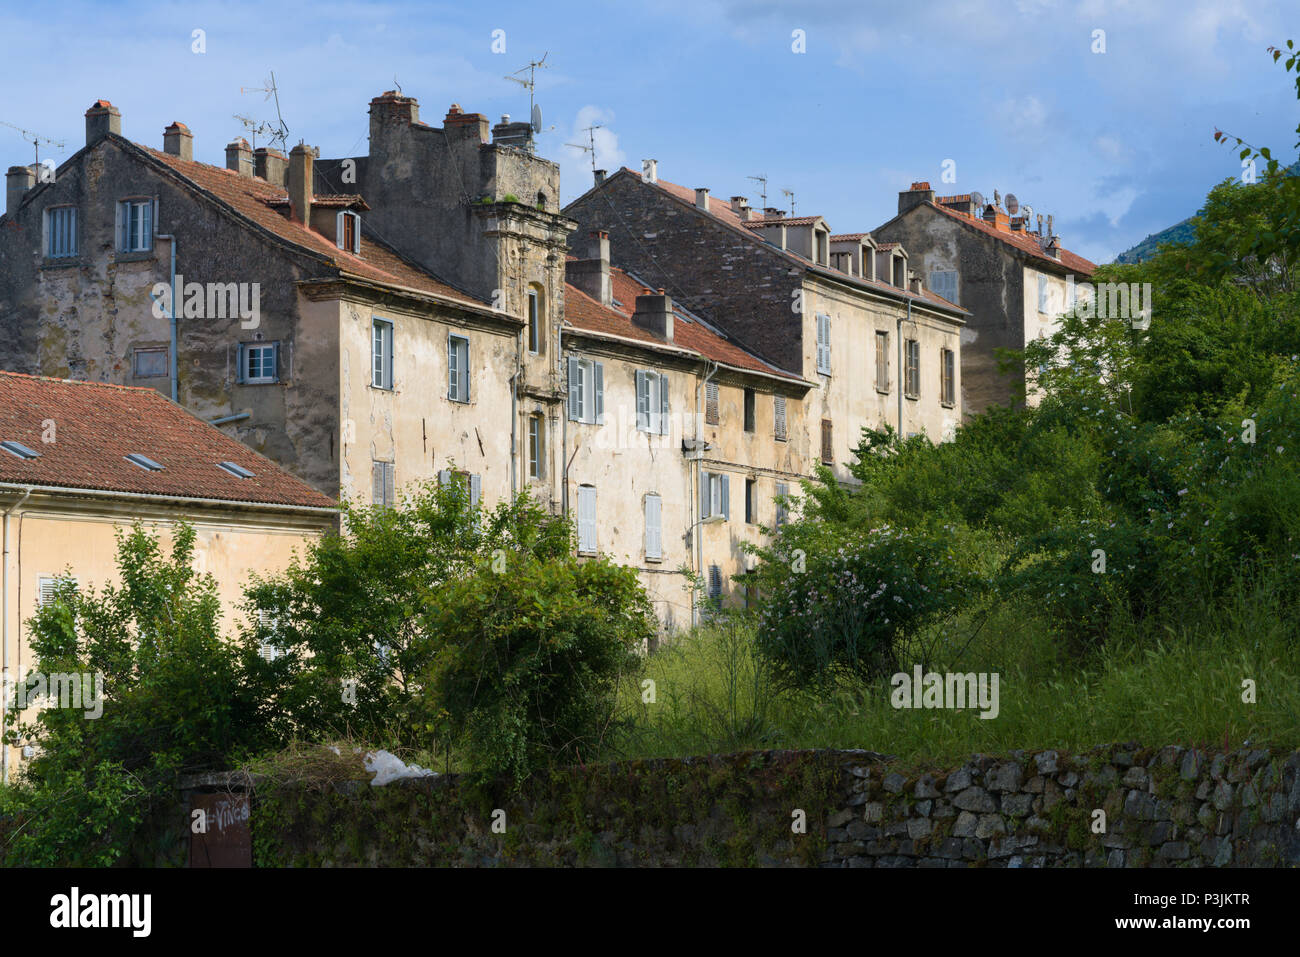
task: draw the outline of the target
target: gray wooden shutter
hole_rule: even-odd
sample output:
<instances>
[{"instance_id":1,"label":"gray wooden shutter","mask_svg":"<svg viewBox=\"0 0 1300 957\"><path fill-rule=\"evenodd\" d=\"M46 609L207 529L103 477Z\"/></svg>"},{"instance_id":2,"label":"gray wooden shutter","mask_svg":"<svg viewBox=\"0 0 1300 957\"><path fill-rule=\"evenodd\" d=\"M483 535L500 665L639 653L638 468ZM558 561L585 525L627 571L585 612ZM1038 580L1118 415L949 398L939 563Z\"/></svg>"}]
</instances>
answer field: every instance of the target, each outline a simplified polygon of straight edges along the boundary
<instances>
[{"instance_id":1,"label":"gray wooden shutter","mask_svg":"<svg viewBox=\"0 0 1300 957\"><path fill-rule=\"evenodd\" d=\"M788 510L787 505L784 499L789 493L787 483L778 482L776 485L776 521L775 523L778 528L786 523L788 516Z\"/></svg>"},{"instance_id":2,"label":"gray wooden shutter","mask_svg":"<svg viewBox=\"0 0 1300 957\"><path fill-rule=\"evenodd\" d=\"M244 343L239 343L236 348L237 365L236 374L236 383L242 383L245 381L246 347ZM170 365L170 353L167 359Z\"/></svg>"},{"instance_id":3,"label":"gray wooden shutter","mask_svg":"<svg viewBox=\"0 0 1300 957\"><path fill-rule=\"evenodd\" d=\"M661 498L656 494L647 494L645 501L645 550L647 559L662 559L661 526Z\"/></svg>"},{"instance_id":4,"label":"gray wooden shutter","mask_svg":"<svg viewBox=\"0 0 1300 957\"><path fill-rule=\"evenodd\" d=\"M604 425L603 379L603 363L596 362L592 364L594 384L594 420L596 424Z\"/></svg>"},{"instance_id":5,"label":"gray wooden shutter","mask_svg":"<svg viewBox=\"0 0 1300 957\"><path fill-rule=\"evenodd\" d=\"M718 383L711 381L706 384L706 400L705 419L707 424L718 424L719 420L719 406Z\"/></svg>"},{"instance_id":6,"label":"gray wooden shutter","mask_svg":"<svg viewBox=\"0 0 1300 957\"><path fill-rule=\"evenodd\" d=\"M774 396L774 408L775 438L782 440L787 439L786 412L786 396Z\"/></svg>"},{"instance_id":7,"label":"gray wooden shutter","mask_svg":"<svg viewBox=\"0 0 1300 957\"><path fill-rule=\"evenodd\" d=\"M445 487L449 485L451 480L451 474L450 470L440 470L438 473L438 482L441 487Z\"/></svg>"},{"instance_id":8,"label":"gray wooden shutter","mask_svg":"<svg viewBox=\"0 0 1300 957\"><path fill-rule=\"evenodd\" d=\"M596 526L596 488L589 486L580 486L578 490L578 516L579 550L585 552L593 552L597 551Z\"/></svg>"},{"instance_id":9,"label":"gray wooden shutter","mask_svg":"<svg viewBox=\"0 0 1300 957\"><path fill-rule=\"evenodd\" d=\"M720 476L721 486L721 506L720 511L724 518L729 519L729 476L725 475Z\"/></svg>"},{"instance_id":10,"label":"gray wooden shutter","mask_svg":"<svg viewBox=\"0 0 1300 957\"><path fill-rule=\"evenodd\" d=\"M458 372L457 368L458 358L456 351L454 338L449 335L447 352L448 358L448 398L454 400L458 400Z\"/></svg>"},{"instance_id":11,"label":"gray wooden shutter","mask_svg":"<svg viewBox=\"0 0 1300 957\"><path fill-rule=\"evenodd\" d=\"M711 497L710 490L712 473L702 472L700 482L700 519L710 517L710 509Z\"/></svg>"},{"instance_id":12,"label":"gray wooden shutter","mask_svg":"<svg viewBox=\"0 0 1300 957\"><path fill-rule=\"evenodd\" d=\"M460 369L460 376L461 382L460 397L463 402L471 401L470 349L469 339L458 340L457 346L461 354Z\"/></svg>"},{"instance_id":13,"label":"gray wooden shutter","mask_svg":"<svg viewBox=\"0 0 1300 957\"><path fill-rule=\"evenodd\" d=\"M578 358L571 356L568 359L568 386L569 390L568 403L568 416L570 421L578 421L581 417L581 373L580 362Z\"/></svg>"},{"instance_id":14,"label":"gray wooden shutter","mask_svg":"<svg viewBox=\"0 0 1300 957\"><path fill-rule=\"evenodd\" d=\"M372 504L379 505L385 504L384 499L384 478L383 474L382 463L376 461L372 463Z\"/></svg>"},{"instance_id":15,"label":"gray wooden shutter","mask_svg":"<svg viewBox=\"0 0 1300 957\"><path fill-rule=\"evenodd\" d=\"M470 479L470 501L471 507L477 507L481 499L481 474L471 474Z\"/></svg>"},{"instance_id":16,"label":"gray wooden shutter","mask_svg":"<svg viewBox=\"0 0 1300 957\"><path fill-rule=\"evenodd\" d=\"M659 423L660 427L659 430L660 434L669 434L669 427L670 409L668 385L668 378L666 374L659 374L659 381L660 398Z\"/></svg>"},{"instance_id":17,"label":"gray wooden shutter","mask_svg":"<svg viewBox=\"0 0 1300 957\"><path fill-rule=\"evenodd\" d=\"M389 506L396 504L395 485L395 463L383 463L383 467L385 483L385 504Z\"/></svg>"},{"instance_id":18,"label":"gray wooden shutter","mask_svg":"<svg viewBox=\"0 0 1300 957\"><path fill-rule=\"evenodd\" d=\"M635 373L637 429L641 431L650 431L649 385L648 374L644 371L638 369Z\"/></svg>"}]
</instances>

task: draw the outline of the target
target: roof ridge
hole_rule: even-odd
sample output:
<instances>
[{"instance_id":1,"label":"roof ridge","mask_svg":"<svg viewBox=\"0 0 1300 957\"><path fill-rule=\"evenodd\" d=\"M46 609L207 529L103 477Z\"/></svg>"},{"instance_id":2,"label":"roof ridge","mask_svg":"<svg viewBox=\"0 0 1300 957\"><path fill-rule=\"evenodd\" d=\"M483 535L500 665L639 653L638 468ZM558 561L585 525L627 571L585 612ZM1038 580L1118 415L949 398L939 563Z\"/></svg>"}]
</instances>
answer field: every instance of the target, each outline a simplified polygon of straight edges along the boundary
<instances>
[{"instance_id":1,"label":"roof ridge","mask_svg":"<svg viewBox=\"0 0 1300 957\"><path fill-rule=\"evenodd\" d=\"M146 386L132 386L89 380L83 380L17 372L6 370L0 370L0 376L10 377L80 386L86 386L112 389L143 393L152 393L164 397L156 389Z\"/></svg>"}]
</instances>

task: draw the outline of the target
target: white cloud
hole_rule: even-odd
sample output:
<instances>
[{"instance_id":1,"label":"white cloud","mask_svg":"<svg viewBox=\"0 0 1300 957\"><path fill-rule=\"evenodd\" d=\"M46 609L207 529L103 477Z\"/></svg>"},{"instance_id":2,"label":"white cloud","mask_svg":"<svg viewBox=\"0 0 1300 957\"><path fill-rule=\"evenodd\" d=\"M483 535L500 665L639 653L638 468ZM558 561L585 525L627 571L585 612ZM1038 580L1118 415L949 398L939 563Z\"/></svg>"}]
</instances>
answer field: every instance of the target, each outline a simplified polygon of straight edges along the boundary
<instances>
[{"instance_id":1,"label":"white cloud","mask_svg":"<svg viewBox=\"0 0 1300 957\"><path fill-rule=\"evenodd\" d=\"M611 174L626 164L626 154L619 146L619 136L610 128L615 118L614 112L591 104L579 109L561 148L559 163L561 167L561 180L566 195L576 198L592 186L593 157L590 149L594 144L594 168L607 170Z\"/></svg>"}]
</instances>

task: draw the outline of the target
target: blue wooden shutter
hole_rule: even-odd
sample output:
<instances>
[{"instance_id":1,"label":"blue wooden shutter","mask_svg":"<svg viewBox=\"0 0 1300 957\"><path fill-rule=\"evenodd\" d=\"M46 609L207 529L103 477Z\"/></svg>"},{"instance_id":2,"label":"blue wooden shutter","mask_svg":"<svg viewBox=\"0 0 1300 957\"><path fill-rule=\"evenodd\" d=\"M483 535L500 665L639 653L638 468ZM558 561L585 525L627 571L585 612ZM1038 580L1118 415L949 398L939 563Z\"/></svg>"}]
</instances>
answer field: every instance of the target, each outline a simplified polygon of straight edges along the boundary
<instances>
[{"instance_id":1,"label":"blue wooden shutter","mask_svg":"<svg viewBox=\"0 0 1300 957\"><path fill-rule=\"evenodd\" d=\"M594 420L596 424L604 424L603 381L603 363L595 362L592 364L594 383Z\"/></svg>"},{"instance_id":2,"label":"blue wooden shutter","mask_svg":"<svg viewBox=\"0 0 1300 957\"><path fill-rule=\"evenodd\" d=\"M568 418L572 421L579 421L581 417L581 366L578 358L571 356L568 359Z\"/></svg>"},{"instance_id":3,"label":"blue wooden shutter","mask_svg":"<svg viewBox=\"0 0 1300 957\"><path fill-rule=\"evenodd\" d=\"M470 479L470 501L471 507L477 507L481 498L481 475L477 474L471 474Z\"/></svg>"},{"instance_id":4,"label":"blue wooden shutter","mask_svg":"<svg viewBox=\"0 0 1300 957\"><path fill-rule=\"evenodd\" d=\"M637 429L641 431L650 431L650 413L648 373L638 369L635 373Z\"/></svg>"},{"instance_id":5,"label":"blue wooden shutter","mask_svg":"<svg viewBox=\"0 0 1300 957\"><path fill-rule=\"evenodd\" d=\"M729 476L725 475L720 475L721 489L721 503L720 512L724 518L729 519Z\"/></svg>"},{"instance_id":6,"label":"blue wooden shutter","mask_svg":"<svg viewBox=\"0 0 1300 957\"><path fill-rule=\"evenodd\" d=\"M662 559L661 526L661 498L656 494L647 494L645 501L645 550L647 559Z\"/></svg>"},{"instance_id":7,"label":"blue wooden shutter","mask_svg":"<svg viewBox=\"0 0 1300 957\"><path fill-rule=\"evenodd\" d=\"M659 430L660 434L669 434L669 424L670 412L668 378L666 374L659 374L659 381L660 400L659 421Z\"/></svg>"}]
</instances>

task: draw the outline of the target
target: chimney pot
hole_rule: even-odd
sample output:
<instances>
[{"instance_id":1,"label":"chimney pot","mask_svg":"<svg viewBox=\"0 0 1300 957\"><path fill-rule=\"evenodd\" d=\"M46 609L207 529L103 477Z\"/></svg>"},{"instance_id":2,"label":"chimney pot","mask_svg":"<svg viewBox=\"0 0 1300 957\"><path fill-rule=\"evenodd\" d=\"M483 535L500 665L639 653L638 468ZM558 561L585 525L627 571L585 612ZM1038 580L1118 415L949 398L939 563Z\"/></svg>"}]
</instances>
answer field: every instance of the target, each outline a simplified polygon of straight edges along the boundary
<instances>
[{"instance_id":1,"label":"chimney pot","mask_svg":"<svg viewBox=\"0 0 1300 957\"><path fill-rule=\"evenodd\" d=\"M668 342L673 342L673 305L671 297L665 294L662 289L653 295L646 294L637 296L632 322L636 325L664 339Z\"/></svg>"},{"instance_id":2,"label":"chimney pot","mask_svg":"<svg viewBox=\"0 0 1300 957\"><path fill-rule=\"evenodd\" d=\"M287 184L290 206L290 217L293 221L310 225L314 183L314 150L301 142L290 153Z\"/></svg>"},{"instance_id":3,"label":"chimney pot","mask_svg":"<svg viewBox=\"0 0 1300 957\"><path fill-rule=\"evenodd\" d=\"M899 192L898 209L899 214L925 202L934 202L935 194L928 181L918 181L912 183L910 189Z\"/></svg>"},{"instance_id":4,"label":"chimney pot","mask_svg":"<svg viewBox=\"0 0 1300 957\"><path fill-rule=\"evenodd\" d=\"M86 144L90 145L97 141L107 134L121 135L121 114L110 102L104 99L100 99L95 101L85 113L86 135Z\"/></svg>"},{"instance_id":5,"label":"chimney pot","mask_svg":"<svg viewBox=\"0 0 1300 957\"><path fill-rule=\"evenodd\" d=\"M6 176L6 214L12 218L26 193L36 184L36 171L30 166L13 166L8 169Z\"/></svg>"},{"instance_id":6,"label":"chimney pot","mask_svg":"<svg viewBox=\"0 0 1300 957\"><path fill-rule=\"evenodd\" d=\"M781 208L771 207L766 207L764 210L764 218L770 220L778 220L784 218L784 212Z\"/></svg>"},{"instance_id":7,"label":"chimney pot","mask_svg":"<svg viewBox=\"0 0 1300 957\"><path fill-rule=\"evenodd\" d=\"M695 188L695 205L699 208L705 211L709 211L709 188Z\"/></svg>"},{"instance_id":8,"label":"chimney pot","mask_svg":"<svg viewBox=\"0 0 1300 957\"><path fill-rule=\"evenodd\" d=\"M566 281L605 306L612 307L613 302L608 233L602 230L593 230L588 234L582 258L566 261Z\"/></svg>"},{"instance_id":9,"label":"chimney pot","mask_svg":"<svg viewBox=\"0 0 1300 957\"><path fill-rule=\"evenodd\" d=\"M269 184L283 187L288 163L284 155L273 149L266 147L259 147L254 152L254 169L255 175L263 179Z\"/></svg>"},{"instance_id":10,"label":"chimney pot","mask_svg":"<svg viewBox=\"0 0 1300 957\"><path fill-rule=\"evenodd\" d=\"M243 137L238 137L230 142L225 148L226 162L226 168L235 172L242 177L250 177L254 176L253 165L253 154L249 143Z\"/></svg>"},{"instance_id":11,"label":"chimney pot","mask_svg":"<svg viewBox=\"0 0 1300 957\"><path fill-rule=\"evenodd\" d=\"M186 124L175 121L164 130L164 152L188 161L192 160L192 153L193 137Z\"/></svg>"},{"instance_id":12,"label":"chimney pot","mask_svg":"<svg viewBox=\"0 0 1300 957\"><path fill-rule=\"evenodd\" d=\"M748 207L748 201L746 197L742 196L732 196L730 199L730 203L732 210L738 214L740 213L742 209Z\"/></svg>"}]
</instances>

